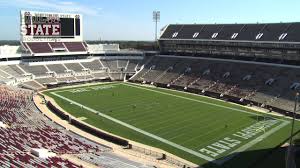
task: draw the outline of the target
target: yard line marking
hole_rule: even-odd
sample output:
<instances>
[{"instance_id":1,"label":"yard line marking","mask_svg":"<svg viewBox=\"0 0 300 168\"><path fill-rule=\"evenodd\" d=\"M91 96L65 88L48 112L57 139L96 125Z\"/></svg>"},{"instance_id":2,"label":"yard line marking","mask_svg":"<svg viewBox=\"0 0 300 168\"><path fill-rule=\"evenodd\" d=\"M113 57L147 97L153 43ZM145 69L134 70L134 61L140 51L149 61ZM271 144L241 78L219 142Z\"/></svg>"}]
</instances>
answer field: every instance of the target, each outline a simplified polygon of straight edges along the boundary
<instances>
[{"instance_id":1,"label":"yard line marking","mask_svg":"<svg viewBox=\"0 0 300 168\"><path fill-rule=\"evenodd\" d=\"M241 129L246 127L249 126L249 123L246 124L245 123L244 120L241 120L239 121L240 125L231 131L229 132L237 132L238 130L242 130ZM215 140L221 139L221 138L226 136L227 134L228 136L228 132L225 132L219 135L214 138L210 139L207 143L206 141L207 144L212 144L210 143L217 141ZM198 137L200 138L204 137L202 136ZM211 130L210 133L207 135L211 134ZM202 144L200 147L203 146ZM244 123L244 124L240 124L243 123ZM213 131L212 133L214 133ZM197 148L199 148L198 146Z\"/></svg>"},{"instance_id":2,"label":"yard line marking","mask_svg":"<svg viewBox=\"0 0 300 168\"><path fill-rule=\"evenodd\" d=\"M156 131L167 128L171 126L176 125L179 123L182 123L193 120L193 119L194 118L190 117L184 120L179 121L174 124L173 123L173 122L170 124L171 123L169 122L174 120L174 118L170 118L173 120L167 120L164 122L162 122L155 124L156 126L160 125L160 127L156 129L151 129L154 131ZM201 122L199 122L199 124L204 123L213 119L210 118L208 117L202 117L206 119L201 120ZM151 125L146 126L146 128L150 127L150 128L154 125L149 124ZM188 125L187 123L185 126ZM175 131L174 129L171 130ZM164 124L168 123L167 124L167 125ZM204 115L207 116L209 115ZM193 122L192 124L194 124ZM180 128L182 128L181 126Z\"/></svg>"},{"instance_id":3,"label":"yard line marking","mask_svg":"<svg viewBox=\"0 0 300 168\"><path fill-rule=\"evenodd\" d=\"M185 136L186 134L184 131L183 133L175 135L175 136L169 138L169 140L171 140L176 139L176 138L181 136Z\"/></svg>"},{"instance_id":4,"label":"yard line marking","mask_svg":"<svg viewBox=\"0 0 300 168\"><path fill-rule=\"evenodd\" d=\"M214 162L214 159L210 157L204 155L200 153L175 143L167 140L156 135L150 133L138 128L126 123L114 118L107 115L91 108L74 101L58 94L56 92L52 92L50 93L62 99L80 107L97 114L103 117L121 125L126 127L143 134L155 139L162 142L174 147L201 158L211 162Z\"/></svg>"},{"instance_id":5,"label":"yard line marking","mask_svg":"<svg viewBox=\"0 0 300 168\"><path fill-rule=\"evenodd\" d=\"M140 114L140 116L135 116L122 118L121 120L125 119L128 123L129 120L130 122L138 120L137 117L138 117L143 120L143 118L147 117L151 118L150 117L160 115L162 117L169 116L168 119L167 119L162 122L158 122L161 123L163 123L168 121L173 120L177 117L178 117L178 113L180 113L179 109L178 111L171 114L165 113L161 114L155 113L154 114L153 109L146 109L148 110L143 110L143 112L147 112L150 113L146 115L144 114ZM149 122L154 122L153 121L153 120L151 121L151 119L147 121L138 122L140 123L138 124L143 124ZM150 127L153 125L149 125ZM191 114L186 114L189 115ZM131 118L133 119L128 119ZM145 101L144 99L143 101ZM117 116L116 118L118 118ZM162 124L158 124L160 125Z\"/></svg>"},{"instance_id":6,"label":"yard line marking","mask_svg":"<svg viewBox=\"0 0 300 168\"><path fill-rule=\"evenodd\" d=\"M289 121L284 120L280 118L274 118L277 120L283 121L283 123L271 129L267 132L258 137L242 146L235 150L228 154L231 154L235 152L237 153L231 156L227 158L227 157L221 160L216 160L214 161L215 163L220 165L222 164L233 157L239 152L243 151L251 147L260 141L260 140L265 138L284 127L290 123ZM158 93L176 97L181 98L188 100L197 102L223 108L241 112L256 115L260 115L260 114L247 111L230 107L225 106L212 103L199 100L181 96L172 94L170 93L163 92L156 90L151 89L142 87L141 86L137 86L134 84L121 83L124 85L137 88L146 90Z\"/></svg>"},{"instance_id":7,"label":"yard line marking","mask_svg":"<svg viewBox=\"0 0 300 168\"><path fill-rule=\"evenodd\" d=\"M213 120L208 117L205 118L207 119L200 120L202 121L197 124L207 123L207 122L208 121L212 121L210 122L208 122L209 123L210 124L205 124L207 125L201 127L201 130L210 127L216 123L217 122L218 122L217 120ZM165 136L169 134L170 133L175 132L179 130L184 129L187 127L189 127L194 124L196 123L189 123L181 127L177 127L176 129L172 129L172 132L166 132L159 135L164 136ZM173 124L169 124L167 127L163 127L163 129L167 128L173 125L176 125L182 121L180 121ZM181 120L186 122L187 121L193 120L192 119L192 118L187 119L189 120ZM159 128L157 129L152 129L156 131L158 130L162 130ZM203 135L202 133L201 135Z\"/></svg>"},{"instance_id":8,"label":"yard line marking","mask_svg":"<svg viewBox=\"0 0 300 168\"><path fill-rule=\"evenodd\" d=\"M125 85L131 87L133 87L141 89L150 91L162 94L171 96L184 99L192 101L201 103L203 104L207 104L212 106L221 107L227 109L234 110L232 111L237 111L250 114L255 115L262 115L262 114L251 112L244 110L239 109L231 107L229 107L222 105L212 103L204 101L191 98L186 97L173 94L160 91L147 88L140 86L136 85L138 84L133 84L121 83L121 85ZM279 118L277 118L279 120L284 121L286 121Z\"/></svg>"}]
</instances>

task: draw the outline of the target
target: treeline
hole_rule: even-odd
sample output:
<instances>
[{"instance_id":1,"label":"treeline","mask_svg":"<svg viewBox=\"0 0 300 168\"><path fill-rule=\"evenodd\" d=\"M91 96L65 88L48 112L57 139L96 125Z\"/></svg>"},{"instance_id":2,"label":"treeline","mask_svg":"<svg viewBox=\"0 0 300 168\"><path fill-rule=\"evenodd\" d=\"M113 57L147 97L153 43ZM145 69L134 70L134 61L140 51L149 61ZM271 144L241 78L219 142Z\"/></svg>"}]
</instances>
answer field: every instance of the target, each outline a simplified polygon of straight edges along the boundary
<instances>
[{"instance_id":1,"label":"treeline","mask_svg":"<svg viewBox=\"0 0 300 168\"><path fill-rule=\"evenodd\" d=\"M0 46L5 45L20 45L20 42L16 40L0 40Z\"/></svg>"},{"instance_id":2,"label":"treeline","mask_svg":"<svg viewBox=\"0 0 300 168\"><path fill-rule=\"evenodd\" d=\"M157 42L151 41L87 41L88 44L116 44L116 43L120 45L120 49L133 49L142 50L151 51L155 51L159 50L159 48Z\"/></svg>"},{"instance_id":3,"label":"treeline","mask_svg":"<svg viewBox=\"0 0 300 168\"><path fill-rule=\"evenodd\" d=\"M151 51L155 51L159 50L159 48L157 42L151 41L85 41L89 44L114 44L116 43L120 45L120 49L131 49L142 50ZM3 40L1 41L0 42L0 46L5 45L20 45L20 42L17 40Z\"/></svg>"}]
</instances>

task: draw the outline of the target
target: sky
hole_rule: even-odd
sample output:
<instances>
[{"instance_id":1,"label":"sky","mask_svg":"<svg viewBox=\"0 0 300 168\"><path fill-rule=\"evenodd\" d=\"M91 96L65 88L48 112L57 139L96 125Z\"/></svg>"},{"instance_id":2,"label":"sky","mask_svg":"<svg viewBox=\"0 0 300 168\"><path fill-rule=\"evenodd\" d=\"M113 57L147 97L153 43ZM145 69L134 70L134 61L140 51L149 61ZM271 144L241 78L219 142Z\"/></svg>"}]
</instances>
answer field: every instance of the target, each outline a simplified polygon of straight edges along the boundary
<instances>
[{"instance_id":1,"label":"sky","mask_svg":"<svg viewBox=\"0 0 300 168\"><path fill-rule=\"evenodd\" d=\"M1 23L0 40L20 40L20 18L19 10L26 10L56 12L79 13L83 15L84 40L154 40L155 27L152 18L152 12L156 10L161 12L161 19L158 25L159 29L169 24L184 23L190 24L199 23L240 23L291 22L300 22L300 0L0 0L0 17Z\"/></svg>"}]
</instances>

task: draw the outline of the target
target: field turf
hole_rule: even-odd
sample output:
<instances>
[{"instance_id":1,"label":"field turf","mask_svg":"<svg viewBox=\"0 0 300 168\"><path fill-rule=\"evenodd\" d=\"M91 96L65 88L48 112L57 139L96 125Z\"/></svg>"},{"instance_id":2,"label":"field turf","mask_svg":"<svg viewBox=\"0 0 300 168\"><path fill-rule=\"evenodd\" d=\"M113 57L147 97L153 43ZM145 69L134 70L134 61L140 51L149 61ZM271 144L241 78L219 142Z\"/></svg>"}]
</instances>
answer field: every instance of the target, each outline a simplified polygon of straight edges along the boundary
<instances>
[{"instance_id":1,"label":"field turf","mask_svg":"<svg viewBox=\"0 0 300 168\"><path fill-rule=\"evenodd\" d=\"M207 167L237 167L242 164L246 167L250 165L274 147L285 140L289 134L290 124L289 120L264 114L230 103L192 94L159 88L150 87L127 83L112 83L110 84L102 84L91 86L81 86L75 88L61 89L44 92L49 96L53 97L60 106L77 118L84 117L86 122L99 128L128 139L143 143L152 146L160 148L192 162ZM300 128L297 121L296 131Z\"/></svg>"}]
</instances>

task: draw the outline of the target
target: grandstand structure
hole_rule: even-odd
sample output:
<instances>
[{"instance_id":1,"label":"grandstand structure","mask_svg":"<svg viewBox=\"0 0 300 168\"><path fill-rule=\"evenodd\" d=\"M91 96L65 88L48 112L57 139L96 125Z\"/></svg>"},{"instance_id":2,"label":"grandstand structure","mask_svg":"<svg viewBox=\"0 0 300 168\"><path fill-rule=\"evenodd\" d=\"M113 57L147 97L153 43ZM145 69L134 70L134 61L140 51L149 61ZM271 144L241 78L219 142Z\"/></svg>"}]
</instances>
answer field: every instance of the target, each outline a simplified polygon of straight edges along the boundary
<instances>
[{"instance_id":1,"label":"grandstand structure","mask_svg":"<svg viewBox=\"0 0 300 168\"><path fill-rule=\"evenodd\" d=\"M55 122L42 113L33 100L34 97L38 97L36 91L43 90L52 86L63 85L75 83L84 83L94 81L101 81L122 80L130 77L137 72L138 67L137 63L143 59L143 53L139 51L120 51L118 44L103 44L89 45L83 39L82 34L82 16L78 14L68 14L26 11L21 11L21 38L19 46L0 46L0 130L1 134L0 157L0 167L107 167L116 168L123 165L123 167L150 167L145 162L137 161L119 154L115 153L116 148L111 147L82 136ZM48 30L48 32L40 32L45 29L27 29L34 24L38 27L41 22L55 26L61 26L56 30L53 28Z\"/></svg>"},{"instance_id":2,"label":"grandstand structure","mask_svg":"<svg viewBox=\"0 0 300 168\"><path fill-rule=\"evenodd\" d=\"M23 60L19 57L20 60L14 61L5 61L1 62L0 67L0 78L2 82L11 85L22 85L30 89L39 90L47 88L47 84L58 84L74 82L94 81L101 80L122 80L125 78L129 78L136 73L139 67L138 64L143 58L142 53L133 53L134 57L129 53L122 53L125 54L121 57L117 56L105 56L104 54L100 54L92 56L88 55L82 56L79 60L78 57L72 56L68 58L64 57L63 59L59 58L51 58L51 61L44 61L48 58L40 58L43 60L35 60L33 58L29 60ZM30 62L33 60L35 62Z\"/></svg>"},{"instance_id":3,"label":"grandstand structure","mask_svg":"<svg viewBox=\"0 0 300 168\"><path fill-rule=\"evenodd\" d=\"M191 24L187 25L171 24L165 27L159 40L160 48L160 54L149 62L141 72L133 77L132 80L155 84L166 87L189 91L231 101L242 104L249 104L258 106L279 112L289 115L289 112L293 111L294 97L296 92L299 91L298 67L300 50L299 23L280 23L258 24L209 24L205 25Z\"/></svg>"},{"instance_id":4,"label":"grandstand structure","mask_svg":"<svg viewBox=\"0 0 300 168\"><path fill-rule=\"evenodd\" d=\"M258 24L214 24L200 25L196 24L192 25L168 25L164 30L159 42L160 42L161 53L172 53L196 56L203 56L207 54L213 55L216 57L234 59L232 58L247 60L253 60L254 58L258 61L263 61L293 64L298 60L299 50L299 31L300 23L265 23L261 24L257 23Z\"/></svg>"},{"instance_id":5,"label":"grandstand structure","mask_svg":"<svg viewBox=\"0 0 300 168\"><path fill-rule=\"evenodd\" d=\"M1 97L0 119L1 123L0 130L1 134L0 157L0 163L1 167L68 167L79 168L85 166L81 164L76 164L63 157L63 155L68 155L79 159L86 160L91 163L96 162L95 165L102 167L117 167L120 165L128 165L128 167L142 166L140 164L128 160L113 153L110 147L93 142L80 136L73 132L69 131L52 121L41 113L32 101L33 91L21 89L4 85L0 85ZM51 155L41 151L41 149L48 151L50 151ZM84 156L89 158L81 158Z\"/></svg>"},{"instance_id":6,"label":"grandstand structure","mask_svg":"<svg viewBox=\"0 0 300 168\"><path fill-rule=\"evenodd\" d=\"M26 34L22 36L19 46L0 46L0 95L1 99L0 104L0 164L8 167L12 166L19 167L84 167L61 157L66 154L72 154L78 159L102 167L117 167L122 164L134 167L148 167L114 154L113 149L107 146L96 143L69 131L45 117L33 103L32 98L35 92L55 87L92 82L125 81L147 84L199 94L236 103L243 105L256 106L288 116L292 115L295 94L300 88L300 69L298 65L300 61L300 23L240 24L172 24L165 26L158 41L160 51L148 52L133 50L121 50L118 44L89 44L82 38L82 16L77 14L69 14L74 18L73 31L69 32L70 27L62 30L61 35L66 37L45 38ZM57 155L44 159L37 157L31 151L36 148L47 149ZM26 23L26 17L35 16L36 12L25 12L21 11L22 22ZM174 167L184 167L184 164L178 164ZM110 160L120 160L118 162Z\"/></svg>"}]
</instances>

